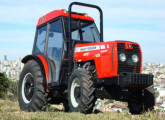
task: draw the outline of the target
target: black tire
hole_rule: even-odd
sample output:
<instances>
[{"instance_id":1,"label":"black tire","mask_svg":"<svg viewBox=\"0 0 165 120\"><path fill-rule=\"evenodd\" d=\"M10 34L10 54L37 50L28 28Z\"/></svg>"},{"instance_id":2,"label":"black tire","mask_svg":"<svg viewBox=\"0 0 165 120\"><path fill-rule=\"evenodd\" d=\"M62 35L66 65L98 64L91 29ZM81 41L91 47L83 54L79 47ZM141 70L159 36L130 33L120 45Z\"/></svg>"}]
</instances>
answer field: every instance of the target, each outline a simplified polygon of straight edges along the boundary
<instances>
[{"instance_id":1,"label":"black tire","mask_svg":"<svg viewBox=\"0 0 165 120\"><path fill-rule=\"evenodd\" d=\"M18 99L19 105L21 109L26 111L33 112L37 111L44 110L46 109L47 103L46 94L43 85L43 77L40 66L39 66L37 62L33 60L29 60L25 65L20 76L19 82L18 85Z\"/></svg>"},{"instance_id":2,"label":"black tire","mask_svg":"<svg viewBox=\"0 0 165 120\"><path fill-rule=\"evenodd\" d=\"M129 113L130 112L132 114L141 114L143 111L143 101L142 90L138 90L140 91L132 91L131 94L130 98L128 102Z\"/></svg>"},{"instance_id":3,"label":"black tire","mask_svg":"<svg viewBox=\"0 0 165 120\"><path fill-rule=\"evenodd\" d=\"M147 88L146 88L143 90L137 93L136 91L135 94L135 98L134 96L130 98L132 99L128 102L128 107L131 114L140 114L150 111L154 109L155 101L155 95L154 88L155 87L151 86Z\"/></svg>"},{"instance_id":4,"label":"black tire","mask_svg":"<svg viewBox=\"0 0 165 120\"><path fill-rule=\"evenodd\" d=\"M70 108L68 104L68 100L67 99L63 101L63 105L64 109L65 112L69 112L70 110Z\"/></svg>"},{"instance_id":5,"label":"black tire","mask_svg":"<svg viewBox=\"0 0 165 120\"><path fill-rule=\"evenodd\" d=\"M75 69L72 74L68 84L68 101L69 111L72 112L81 112L87 114L91 113L93 110L93 108L95 104L96 99L95 98L95 94L94 96L95 89L93 85L93 80L92 82L91 77L88 73L88 72L83 69ZM74 94L75 96L75 91L78 90L80 95L78 96L80 97L75 100L79 99L78 100L79 102L77 106L76 106L72 104L74 103L72 97L71 99L71 95L73 95L73 93L71 93L71 89L72 89L71 87L75 80L79 80L80 84L79 90L75 88L77 90L74 90Z\"/></svg>"},{"instance_id":6,"label":"black tire","mask_svg":"<svg viewBox=\"0 0 165 120\"><path fill-rule=\"evenodd\" d=\"M144 90L144 110L147 111L152 111L154 109L155 103L155 93L154 86L151 86L147 88Z\"/></svg>"}]
</instances>

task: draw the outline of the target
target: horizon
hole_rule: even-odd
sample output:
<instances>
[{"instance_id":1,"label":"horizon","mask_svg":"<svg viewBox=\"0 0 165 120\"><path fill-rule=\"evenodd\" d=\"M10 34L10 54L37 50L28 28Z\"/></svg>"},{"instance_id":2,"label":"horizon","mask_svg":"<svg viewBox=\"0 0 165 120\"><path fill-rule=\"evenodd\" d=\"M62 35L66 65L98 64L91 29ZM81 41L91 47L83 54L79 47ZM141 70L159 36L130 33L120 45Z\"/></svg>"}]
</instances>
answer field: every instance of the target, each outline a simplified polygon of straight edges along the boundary
<instances>
[{"instance_id":1,"label":"horizon","mask_svg":"<svg viewBox=\"0 0 165 120\"><path fill-rule=\"evenodd\" d=\"M149 62L143 61L144 65L145 63L158 64L165 64L165 62L151 62L147 61ZM18 57L14 59L8 59L8 55L7 58L7 60L15 60L20 58L22 60L24 58ZM0 61L4 61L2 56L0 56ZM4 55L3 54L3 56L4 56Z\"/></svg>"},{"instance_id":2,"label":"horizon","mask_svg":"<svg viewBox=\"0 0 165 120\"><path fill-rule=\"evenodd\" d=\"M104 21L104 41L125 40L139 43L141 45L143 56L143 62L160 63L165 63L165 54L162 54L165 49L165 5L165 1L161 0L148 0L140 1L136 0L132 1L128 0L122 1L124 0L108 1L104 0L100 1L94 1L96 2L85 0L81 0L81 2L98 5L102 8ZM31 53L33 45L34 38L36 26L39 18L40 17L56 9L67 9L72 0L65 0L65 4L63 4L59 1L55 1L47 0L49 1L39 0L34 1L30 0L24 0L20 1L16 0L15 1L5 0L0 0L0 17L1 15L0 24L0 60L3 60L3 56L6 55L8 56L8 59L15 59L20 57L22 58L27 55ZM91 9L86 8L74 6L73 11L82 13L82 11L95 19L97 26L99 27L98 21L99 21L98 11Z\"/></svg>"}]
</instances>

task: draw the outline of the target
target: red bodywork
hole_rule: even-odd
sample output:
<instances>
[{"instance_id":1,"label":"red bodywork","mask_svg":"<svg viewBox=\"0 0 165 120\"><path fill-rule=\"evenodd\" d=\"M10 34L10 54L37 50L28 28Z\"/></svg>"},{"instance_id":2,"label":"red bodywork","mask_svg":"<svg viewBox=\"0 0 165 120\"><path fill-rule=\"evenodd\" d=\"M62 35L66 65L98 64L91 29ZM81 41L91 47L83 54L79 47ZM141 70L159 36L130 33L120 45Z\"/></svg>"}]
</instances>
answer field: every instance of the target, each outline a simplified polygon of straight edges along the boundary
<instances>
[{"instance_id":1,"label":"red bodywork","mask_svg":"<svg viewBox=\"0 0 165 120\"><path fill-rule=\"evenodd\" d=\"M68 13L67 11L66 13L64 9L60 10L55 10L39 18L37 25L37 27L51 20L60 16L63 16L68 17ZM90 21L94 21L94 19L88 16L85 16L85 12L84 15L74 14L73 13L71 17L74 18L76 18Z\"/></svg>"},{"instance_id":2,"label":"red bodywork","mask_svg":"<svg viewBox=\"0 0 165 120\"><path fill-rule=\"evenodd\" d=\"M48 86L49 76L49 70L47 61L43 56L39 55L37 55L38 57L41 61L43 65L45 72L46 78L46 82L47 84L46 87L47 85L46 92L51 92L48 90Z\"/></svg>"},{"instance_id":3,"label":"red bodywork","mask_svg":"<svg viewBox=\"0 0 165 120\"><path fill-rule=\"evenodd\" d=\"M76 49L74 55L76 62L80 62L94 60L97 72L98 78L106 78L110 77L119 76L117 72L118 66L118 58L117 47L117 43L125 43L126 45L126 49L132 49L132 44L138 45L140 49L141 55L141 63L140 72L141 74L142 64L142 54L141 49L139 45L139 44L131 42L121 41L112 41L108 42L94 43L84 44L80 44L76 45Z\"/></svg>"}]
</instances>

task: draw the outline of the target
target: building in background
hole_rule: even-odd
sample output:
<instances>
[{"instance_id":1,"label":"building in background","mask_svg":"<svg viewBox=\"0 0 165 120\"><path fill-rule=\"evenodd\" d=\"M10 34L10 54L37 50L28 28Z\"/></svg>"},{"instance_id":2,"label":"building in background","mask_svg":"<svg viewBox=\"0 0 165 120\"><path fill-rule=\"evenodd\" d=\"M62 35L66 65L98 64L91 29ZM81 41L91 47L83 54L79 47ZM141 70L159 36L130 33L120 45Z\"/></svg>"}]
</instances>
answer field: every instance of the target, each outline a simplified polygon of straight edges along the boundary
<instances>
[{"instance_id":1,"label":"building in background","mask_svg":"<svg viewBox=\"0 0 165 120\"><path fill-rule=\"evenodd\" d=\"M21 58L19 58L15 60L7 60L7 55L4 55L3 58L5 58L1 61L0 62L0 72L5 74L7 78L8 76L8 78L13 81L17 81L19 78L19 76L23 67L23 64L21 62Z\"/></svg>"},{"instance_id":2,"label":"building in background","mask_svg":"<svg viewBox=\"0 0 165 120\"><path fill-rule=\"evenodd\" d=\"M3 58L4 61L8 60L7 59L7 55L4 55Z\"/></svg>"}]
</instances>

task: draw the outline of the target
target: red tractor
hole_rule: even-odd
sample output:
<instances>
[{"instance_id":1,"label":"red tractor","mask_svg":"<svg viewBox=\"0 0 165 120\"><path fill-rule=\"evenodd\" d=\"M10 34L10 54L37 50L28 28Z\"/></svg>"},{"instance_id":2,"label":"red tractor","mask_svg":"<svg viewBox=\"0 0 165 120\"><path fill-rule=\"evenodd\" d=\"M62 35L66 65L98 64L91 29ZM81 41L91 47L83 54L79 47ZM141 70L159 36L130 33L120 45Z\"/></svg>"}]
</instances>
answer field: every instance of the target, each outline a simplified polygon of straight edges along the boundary
<instances>
[{"instance_id":1,"label":"red tractor","mask_svg":"<svg viewBox=\"0 0 165 120\"><path fill-rule=\"evenodd\" d=\"M153 74L142 74L142 52L138 43L126 41L115 41L103 42L103 14L101 8L95 5L86 4L84 3L74 2L69 5L68 11L64 10L55 10L41 17L38 22L36 32L32 54L27 56L22 59L22 63L25 64L20 76L18 90L18 99L21 110L32 111L37 111L44 110L50 104L58 104L63 103L65 111L73 112L92 113L97 98L104 99L115 99L113 100L128 102L128 107L131 114L139 114L153 109L155 102L153 83ZM84 13L76 13L71 10L73 5L78 5L86 7L95 8L100 12L100 31L98 31L93 18Z\"/></svg>"}]
</instances>

